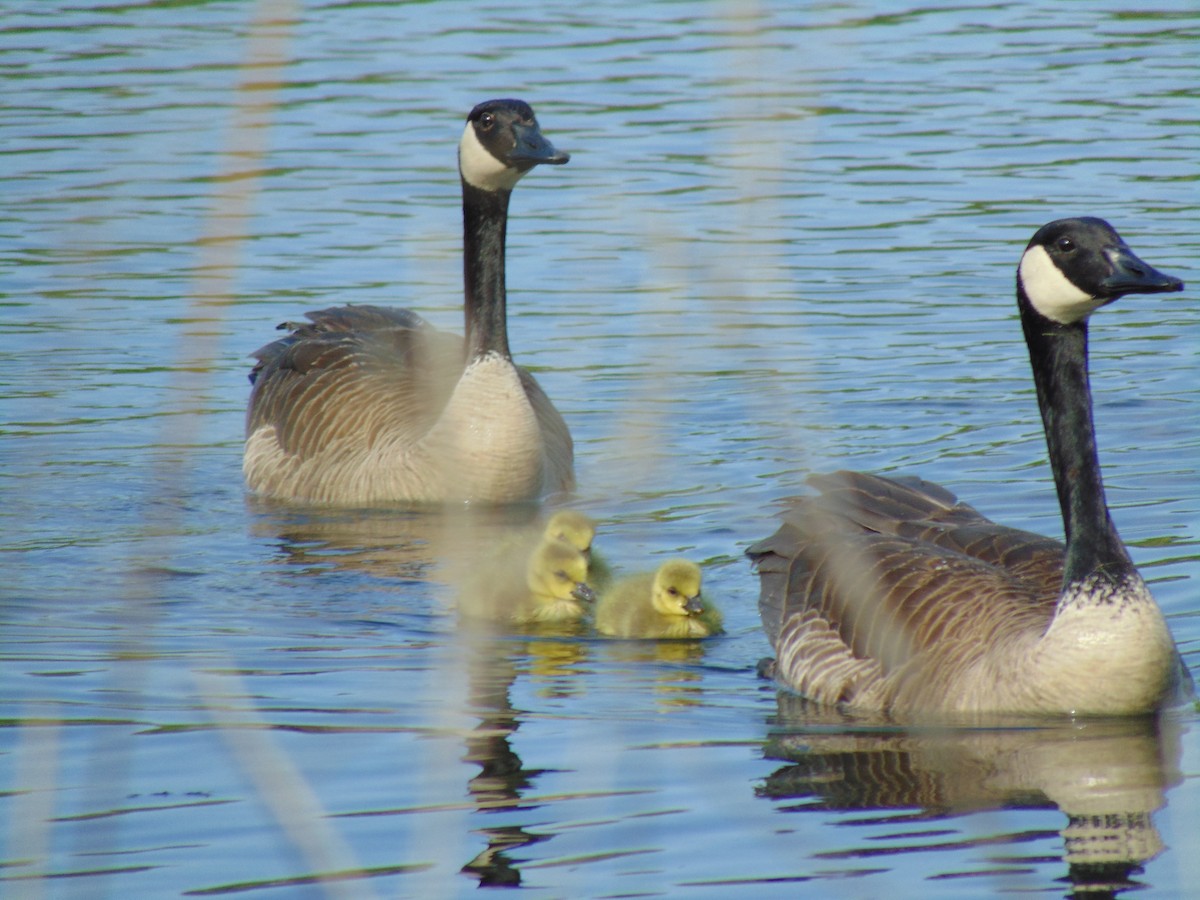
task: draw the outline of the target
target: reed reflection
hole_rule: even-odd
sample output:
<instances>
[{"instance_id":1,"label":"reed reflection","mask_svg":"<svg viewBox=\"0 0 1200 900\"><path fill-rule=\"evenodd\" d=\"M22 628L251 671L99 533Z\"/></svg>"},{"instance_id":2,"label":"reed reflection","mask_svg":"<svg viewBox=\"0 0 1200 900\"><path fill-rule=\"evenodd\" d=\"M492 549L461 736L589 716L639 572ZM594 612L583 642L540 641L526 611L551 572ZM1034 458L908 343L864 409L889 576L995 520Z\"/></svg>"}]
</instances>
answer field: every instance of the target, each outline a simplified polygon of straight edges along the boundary
<instances>
[{"instance_id":1,"label":"reed reflection","mask_svg":"<svg viewBox=\"0 0 1200 900\"><path fill-rule=\"evenodd\" d=\"M1152 817L1166 802L1166 790L1180 782L1180 724L1169 717L1066 721L1009 720L960 728L909 728L851 718L780 691L777 715L764 749L766 758L786 762L755 790L785 812L833 810L882 812L854 824L917 823L909 841L868 844L819 855L824 859L862 859L902 853L944 852L974 845L1013 845L1054 835L1027 830L980 839L929 841L928 823L975 812L1018 809L1059 809L1066 819L1059 830L1068 896L1110 897L1140 887L1135 876L1165 848ZM992 877L1014 876L1021 864L990 854Z\"/></svg>"}]
</instances>

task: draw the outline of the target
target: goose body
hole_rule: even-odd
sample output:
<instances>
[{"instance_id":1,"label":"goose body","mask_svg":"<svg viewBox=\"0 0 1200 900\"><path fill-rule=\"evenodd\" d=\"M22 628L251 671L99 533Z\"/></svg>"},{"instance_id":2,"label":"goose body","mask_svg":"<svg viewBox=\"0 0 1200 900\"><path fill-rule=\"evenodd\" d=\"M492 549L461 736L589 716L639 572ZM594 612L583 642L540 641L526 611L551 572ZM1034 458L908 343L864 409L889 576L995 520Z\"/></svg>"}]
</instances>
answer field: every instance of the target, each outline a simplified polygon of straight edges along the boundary
<instances>
[{"instance_id":1,"label":"goose body","mask_svg":"<svg viewBox=\"0 0 1200 900\"><path fill-rule=\"evenodd\" d=\"M590 611L595 595L587 580L587 560L580 552L564 541L542 541L528 556L523 566L515 569L501 562L490 571L477 573L462 606L463 613L470 618L483 618L519 625L545 623L561 624L581 621Z\"/></svg>"},{"instance_id":2,"label":"goose body","mask_svg":"<svg viewBox=\"0 0 1200 900\"><path fill-rule=\"evenodd\" d=\"M637 574L619 580L600 596L596 606L595 627L600 633L621 638L671 639L695 639L708 637L722 632L722 619L719 610L701 598L702 573L699 567L687 560L673 559L664 563L654 572Z\"/></svg>"},{"instance_id":3,"label":"goose body","mask_svg":"<svg viewBox=\"0 0 1200 900\"><path fill-rule=\"evenodd\" d=\"M284 323L290 334L257 350L247 417L243 469L248 488L262 495L288 501L352 505L376 503L521 502L573 487L573 444L564 420L530 373L512 361L506 330L505 241L509 197L519 178L539 163L562 164L569 159L544 139L530 106L518 100L493 100L471 110L459 147L464 229L465 337L438 331L410 310L363 306L343 306L307 313L308 323Z\"/></svg>"},{"instance_id":4,"label":"goose body","mask_svg":"<svg viewBox=\"0 0 1200 900\"><path fill-rule=\"evenodd\" d=\"M1162 613L1128 555L1107 510L1096 448L1087 367L1087 319L1093 310L1126 294L1177 291L1184 285L1140 261L1107 222L1092 218L1057 220L1041 228L1028 244L1018 268L1017 297L1065 526L1066 543L994 523L941 487L914 478L892 479L850 471L812 477L818 495L793 501L777 533L747 549L761 577L760 614L777 657L769 668L780 682L817 701L884 713L1053 713L1115 715L1145 713L1177 701L1192 687Z\"/></svg>"}]
</instances>

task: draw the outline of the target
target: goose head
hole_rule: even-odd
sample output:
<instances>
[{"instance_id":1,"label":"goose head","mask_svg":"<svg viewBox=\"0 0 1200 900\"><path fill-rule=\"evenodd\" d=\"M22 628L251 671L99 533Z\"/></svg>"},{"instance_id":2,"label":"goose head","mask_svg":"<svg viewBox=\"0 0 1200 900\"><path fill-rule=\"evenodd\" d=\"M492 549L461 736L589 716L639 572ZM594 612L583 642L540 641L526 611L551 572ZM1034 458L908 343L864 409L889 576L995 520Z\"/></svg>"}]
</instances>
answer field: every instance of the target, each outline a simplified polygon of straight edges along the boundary
<instances>
[{"instance_id":1,"label":"goose head","mask_svg":"<svg viewBox=\"0 0 1200 900\"><path fill-rule=\"evenodd\" d=\"M459 168L462 179L475 187L489 191L511 191L523 175L539 164L561 165L569 161L569 154L558 150L542 134L532 108L524 101L513 99L494 99L476 105L468 116L458 151Z\"/></svg>"},{"instance_id":2,"label":"goose head","mask_svg":"<svg viewBox=\"0 0 1200 900\"><path fill-rule=\"evenodd\" d=\"M554 514L547 523L543 536L545 541L564 541L584 555L585 559L590 559L591 551L596 529L593 520L584 514L573 510L562 510Z\"/></svg>"},{"instance_id":3,"label":"goose head","mask_svg":"<svg viewBox=\"0 0 1200 900\"><path fill-rule=\"evenodd\" d=\"M550 604L570 600L591 604L595 599L595 593L587 583L588 562L584 555L564 541L544 541L530 557L526 572L527 584L534 597L543 602Z\"/></svg>"},{"instance_id":4,"label":"goose head","mask_svg":"<svg viewBox=\"0 0 1200 900\"><path fill-rule=\"evenodd\" d=\"M1018 294L1026 304L1043 318L1064 325L1086 320L1094 310L1130 293L1155 293L1181 291L1183 281L1158 271L1138 258L1109 223L1099 218L1082 217L1056 220L1040 228L1027 245L1018 267Z\"/></svg>"},{"instance_id":5,"label":"goose head","mask_svg":"<svg viewBox=\"0 0 1200 900\"><path fill-rule=\"evenodd\" d=\"M690 616L699 615L704 612L701 590L702 573L699 567L690 561L681 559L673 559L662 564L656 572L652 588L652 602L655 610L664 615L673 616Z\"/></svg>"}]
</instances>

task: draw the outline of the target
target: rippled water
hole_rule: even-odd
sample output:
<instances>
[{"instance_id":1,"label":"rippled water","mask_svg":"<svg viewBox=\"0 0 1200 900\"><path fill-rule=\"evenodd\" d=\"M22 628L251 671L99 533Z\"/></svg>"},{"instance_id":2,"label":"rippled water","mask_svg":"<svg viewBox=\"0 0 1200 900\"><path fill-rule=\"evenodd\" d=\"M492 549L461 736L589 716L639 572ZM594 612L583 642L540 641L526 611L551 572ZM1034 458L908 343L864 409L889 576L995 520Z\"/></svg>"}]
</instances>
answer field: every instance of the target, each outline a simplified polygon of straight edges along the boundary
<instances>
[{"instance_id":1,"label":"rippled water","mask_svg":"<svg viewBox=\"0 0 1200 900\"><path fill-rule=\"evenodd\" d=\"M879 727L808 709L753 677L766 645L757 624L755 579L741 555L810 472L839 466L923 474L1010 524L1056 533L1060 525L1011 293L1015 259L1037 225L1067 214L1105 215L1149 262L1196 283L1199 13L1190 1L1134 12L1116 2L964 3L945 9L861 3L536 3L62 3L6 2L0 24L3 77L0 351L2 623L0 634L0 892L7 896L455 896L516 881L540 896L989 896L999 892L1069 893L1075 883L1175 898L1200 881L1200 744L1191 710L1162 723L1023 724L944 734ZM454 329L460 324L460 223L453 148L470 105L493 95L525 96L571 165L531 174L516 192L509 232L511 337L575 432L580 505L599 518L608 559L632 569L681 553L701 561L730 633L700 645L646 645L576 636L479 634L458 629L441 551L463 528L453 514L286 510L246 499L239 469L248 354L282 321L335 302L400 303ZM1129 298L1097 315L1092 328L1098 427L1114 514L1195 670L1200 636L1198 316L1194 285L1182 294ZM484 540L515 525L502 516L477 523Z\"/></svg>"}]
</instances>

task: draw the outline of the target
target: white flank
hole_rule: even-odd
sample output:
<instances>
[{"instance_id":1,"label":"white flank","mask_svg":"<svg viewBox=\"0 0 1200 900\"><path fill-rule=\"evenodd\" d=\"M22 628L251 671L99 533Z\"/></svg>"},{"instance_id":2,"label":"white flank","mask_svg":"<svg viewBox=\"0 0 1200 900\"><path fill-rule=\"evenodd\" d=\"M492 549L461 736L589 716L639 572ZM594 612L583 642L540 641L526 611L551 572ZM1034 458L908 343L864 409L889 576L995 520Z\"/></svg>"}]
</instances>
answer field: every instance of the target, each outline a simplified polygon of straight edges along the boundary
<instances>
[{"instance_id":1,"label":"white flank","mask_svg":"<svg viewBox=\"0 0 1200 900\"><path fill-rule=\"evenodd\" d=\"M468 121L459 145L459 166L462 176L469 184L488 191L507 190L511 191L525 173L515 168L507 166L490 153L480 142L475 132L473 123Z\"/></svg>"},{"instance_id":2,"label":"white flank","mask_svg":"<svg viewBox=\"0 0 1200 900\"><path fill-rule=\"evenodd\" d=\"M1033 307L1043 316L1053 321L1066 324L1086 319L1094 310L1103 305L1102 301L1082 290L1069 280L1052 260L1043 246L1035 245L1027 250L1020 261L1018 276Z\"/></svg>"}]
</instances>

